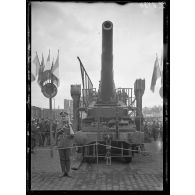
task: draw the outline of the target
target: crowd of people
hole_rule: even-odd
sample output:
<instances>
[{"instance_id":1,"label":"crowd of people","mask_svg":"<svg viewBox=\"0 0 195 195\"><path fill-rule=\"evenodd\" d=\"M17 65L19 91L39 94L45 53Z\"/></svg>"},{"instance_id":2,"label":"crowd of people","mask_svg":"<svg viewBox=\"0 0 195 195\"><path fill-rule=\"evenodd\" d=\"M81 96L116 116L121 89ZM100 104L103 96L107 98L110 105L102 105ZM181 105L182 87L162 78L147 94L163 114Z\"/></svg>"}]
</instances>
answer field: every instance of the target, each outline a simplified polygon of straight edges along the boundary
<instances>
[{"instance_id":1,"label":"crowd of people","mask_svg":"<svg viewBox=\"0 0 195 195\"><path fill-rule=\"evenodd\" d=\"M43 119L43 118L41 119L32 119L31 124L31 146L32 150L35 146L45 146L50 145L50 121L47 119ZM56 119L54 122L53 120L52 130L52 134L54 138L55 136L57 125L59 123Z\"/></svg>"},{"instance_id":2,"label":"crowd of people","mask_svg":"<svg viewBox=\"0 0 195 195\"><path fill-rule=\"evenodd\" d=\"M159 140L163 141L163 122L158 120L144 120L143 125L144 125L144 129L145 141L149 141L153 140L155 141L161 139Z\"/></svg>"},{"instance_id":3,"label":"crowd of people","mask_svg":"<svg viewBox=\"0 0 195 195\"><path fill-rule=\"evenodd\" d=\"M31 146L32 150L35 146L49 146L50 144L50 123L49 119L45 119L41 118L43 119L32 119L31 124ZM157 119L150 120L144 119L143 124L143 128L145 140L147 142L159 140L159 139L163 141L163 123ZM57 119L53 121L52 130L52 135L54 139L56 135L57 126L59 123L59 122Z\"/></svg>"}]
</instances>

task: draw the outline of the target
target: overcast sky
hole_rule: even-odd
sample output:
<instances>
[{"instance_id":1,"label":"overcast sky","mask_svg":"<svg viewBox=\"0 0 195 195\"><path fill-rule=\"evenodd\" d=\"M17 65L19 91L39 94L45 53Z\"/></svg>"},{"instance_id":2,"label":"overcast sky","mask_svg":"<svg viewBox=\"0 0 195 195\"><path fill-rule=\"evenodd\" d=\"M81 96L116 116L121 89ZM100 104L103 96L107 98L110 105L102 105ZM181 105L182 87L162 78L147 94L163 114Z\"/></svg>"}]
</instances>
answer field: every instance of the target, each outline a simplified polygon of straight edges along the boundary
<instances>
[{"instance_id":1,"label":"overcast sky","mask_svg":"<svg viewBox=\"0 0 195 195\"><path fill-rule=\"evenodd\" d=\"M79 56L93 83L94 87L98 88L98 84L100 79L101 65L101 51L102 37L101 32L102 23L106 20L112 21L113 25L113 57L114 79L116 87L134 87L135 80L140 78L145 79L146 84L145 88L145 92L143 96L143 107L147 106L162 105L162 100L159 94L160 84L160 80L158 78L154 93L151 92L150 87L154 64L157 52L159 59L162 53L163 41L163 10L161 4L150 4L146 7L144 4L140 3L129 4L122 6L112 3L107 4L99 3L88 4L86 3L61 3L53 2L49 3L43 2L32 2L31 19L31 44L32 60L34 60L36 50L40 60L43 52L45 62L50 48L51 59L56 59L57 55L57 51L59 48L60 78L60 86L57 94L55 98L55 107L63 108L63 99L71 99L70 92L70 84L81 84L81 78L80 67L76 56ZM32 82L31 95L31 101L32 105L47 108L49 107L49 100L43 96L37 82Z\"/></svg>"}]
</instances>

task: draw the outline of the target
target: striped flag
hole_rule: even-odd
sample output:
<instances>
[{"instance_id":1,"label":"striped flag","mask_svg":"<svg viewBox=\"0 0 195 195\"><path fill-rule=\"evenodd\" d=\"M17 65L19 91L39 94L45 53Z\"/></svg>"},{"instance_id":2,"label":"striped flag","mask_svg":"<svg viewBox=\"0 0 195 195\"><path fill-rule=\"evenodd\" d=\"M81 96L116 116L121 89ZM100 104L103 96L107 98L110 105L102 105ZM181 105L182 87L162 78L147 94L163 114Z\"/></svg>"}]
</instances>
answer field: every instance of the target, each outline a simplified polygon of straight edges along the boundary
<instances>
[{"instance_id":1,"label":"striped flag","mask_svg":"<svg viewBox=\"0 0 195 195\"><path fill-rule=\"evenodd\" d=\"M35 57L32 62L33 63L31 67L31 82L35 81L38 74L40 68L40 64L39 59L37 53L37 51Z\"/></svg>"},{"instance_id":2,"label":"striped flag","mask_svg":"<svg viewBox=\"0 0 195 195\"><path fill-rule=\"evenodd\" d=\"M154 92L157 79L161 76L161 71L160 70L159 63L157 55L156 54L156 59L154 65L153 73L151 83L151 87L150 88L152 92Z\"/></svg>"},{"instance_id":3,"label":"striped flag","mask_svg":"<svg viewBox=\"0 0 195 195\"><path fill-rule=\"evenodd\" d=\"M37 76L39 72L40 66L39 58L38 57L37 53L36 51L36 55L33 61L33 62L35 65L35 67L32 67L32 73L36 79L36 75Z\"/></svg>"},{"instance_id":4,"label":"striped flag","mask_svg":"<svg viewBox=\"0 0 195 195\"><path fill-rule=\"evenodd\" d=\"M41 64L39 69L38 80L39 81L37 81L40 86L42 85L40 84L42 81L43 72L45 67L44 62L44 58L42 53L42 59Z\"/></svg>"}]
</instances>

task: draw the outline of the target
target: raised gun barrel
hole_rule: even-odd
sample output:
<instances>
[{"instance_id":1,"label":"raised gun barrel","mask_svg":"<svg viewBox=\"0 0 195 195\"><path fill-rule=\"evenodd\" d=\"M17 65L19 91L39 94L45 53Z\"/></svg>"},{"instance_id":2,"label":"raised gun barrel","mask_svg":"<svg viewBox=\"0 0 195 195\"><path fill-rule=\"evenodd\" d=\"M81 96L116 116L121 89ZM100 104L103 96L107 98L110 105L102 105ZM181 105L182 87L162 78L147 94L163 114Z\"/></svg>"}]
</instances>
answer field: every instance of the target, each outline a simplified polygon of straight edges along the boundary
<instances>
[{"instance_id":1,"label":"raised gun barrel","mask_svg":"<svg viewBox=\"0 0 195 195\"><path fill-rule=\"evenodd\" d=\"M112 103L113 101L115 86L114 88L113 71L113 53L112 55L113 49L113 25L111 21L104 21L102 25L102 53L101 60L102 64L101 68L101 72L100 91L100 98L102 103Z\"/></svg>"}]
</instances>

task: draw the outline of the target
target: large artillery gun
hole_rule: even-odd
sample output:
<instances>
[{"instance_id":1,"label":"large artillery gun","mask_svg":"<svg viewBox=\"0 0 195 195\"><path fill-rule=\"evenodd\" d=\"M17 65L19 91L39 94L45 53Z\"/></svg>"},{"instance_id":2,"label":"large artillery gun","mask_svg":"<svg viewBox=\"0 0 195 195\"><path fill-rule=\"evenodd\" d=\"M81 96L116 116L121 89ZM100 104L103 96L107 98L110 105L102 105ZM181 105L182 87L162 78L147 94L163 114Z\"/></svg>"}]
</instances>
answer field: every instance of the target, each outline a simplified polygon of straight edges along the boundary
<instances>
[{"instance_id":1,"label":"large artillery gun","mask_svg":"<svg viewBox=\"0 0 195 195\"><path fill-rule=\"evenodd\" d=\"M145 88L145 80L137 79L134 84L134 92L132 88L115 88L113 72L113 25L111 21L105 21L102 25L102 40L101 73L101 77L98 92L94 87L79 57L78 58L80 64L83 88L81 91L81 85L71 85L71 95L73 99L73 117L74 119L73 124L74 128L77 132L75 138L76 142L81 145L86 145L95 143L97 145L85 146L83 152L84 158L89 159L99 157L106 157L109 151L112 158L118 157L124 159L128 162L132 161L133 152L130 150L137 151L144 142L144 134L142 130L142 117L143 119L142 110L142 98ZM82 92L82 99L81 97Z\"/></svg>"}]
</instances>

